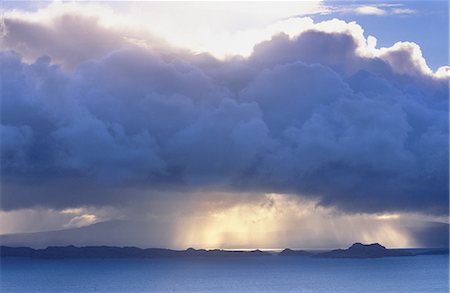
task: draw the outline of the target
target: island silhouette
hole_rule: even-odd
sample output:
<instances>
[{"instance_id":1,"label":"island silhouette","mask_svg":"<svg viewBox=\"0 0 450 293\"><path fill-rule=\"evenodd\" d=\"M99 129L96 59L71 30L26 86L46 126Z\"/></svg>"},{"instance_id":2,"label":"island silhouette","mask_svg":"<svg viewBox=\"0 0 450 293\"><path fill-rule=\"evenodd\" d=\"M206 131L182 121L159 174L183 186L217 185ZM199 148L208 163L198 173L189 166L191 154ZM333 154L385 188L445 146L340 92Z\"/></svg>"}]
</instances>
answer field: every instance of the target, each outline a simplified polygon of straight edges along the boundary
<instances>
[{"instance_id":1,"label":"island silhouette","mask_svg":"<svg viewBox=\"0 0 450 293\"><path fill-rule=\"evenodd\" d=\"M276 252L262 251L258 249L249 251L239 250L230 250L214 249L210 250L189 248L185 250L176 250L161 248L150 248L144 249L136 247L93 246L76 247L72 245L68 246L52 246L42 249L36 249L29 247L22 247L0 246L0 257L5 258L19 257L24 258L49 259L68 259L91 258L145 258L190 257L231 257L284 256L297 256L327 258L373 258L413 256L427 254L448 254L448 248L438 249L413 250L403 249L389 249L377 243L369 244L355 243L347 249L339 249L322 252L299 250L294 250L287 248L280 252Z\"/></svg>"}]
</instances>

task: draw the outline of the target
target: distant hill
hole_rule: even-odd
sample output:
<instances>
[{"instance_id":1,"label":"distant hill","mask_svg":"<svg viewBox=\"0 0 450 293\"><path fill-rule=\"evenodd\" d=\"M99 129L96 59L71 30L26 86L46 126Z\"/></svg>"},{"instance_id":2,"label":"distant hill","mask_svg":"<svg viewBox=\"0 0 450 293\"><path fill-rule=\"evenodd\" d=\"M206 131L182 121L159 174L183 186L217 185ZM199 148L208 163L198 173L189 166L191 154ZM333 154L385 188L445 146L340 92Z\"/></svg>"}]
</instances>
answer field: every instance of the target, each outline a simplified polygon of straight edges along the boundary
<instances>
[{"instance_id":1,"label":"distant hill","mask_svg":"<svg viewBox=\"0 0 450 293\"><path fill-rule=\"evenodd\" d=\"M388 249L381 245L377 243L367 245L359 243L356 243L347 249L339 249L326 252L318 254L317 257L330 258L379 258L383 257L404 256L410 256L415 255L408 251L396 249Z\"/></svg>"},{"instance_id":2,"label":"distant hill","mask_svg":"<svg viewBox=\"0 0 450 293\"><path fill-rule=\"evenodd\" d=\"M118 220L112 221L102 222L78 228L73 228L61 230L30 233L10 234L0 235L0 244L7 246L24 246L36 248L44 248L50 246L67 246L71 245L78 246L100 246L104 245L111 246L125 246L148 247L165 247L167 243L171 242L172 236L166 231L162 230L150 221L131 221Z\"/></svg>"},{"instance_id":3,"label":"distant hill","mask_svg":"<svg viewBox=\"0 0 450 293\"><path fill-rule=\"evenodd\" d=\"M312 254L313 253L303 250L294 250L287 248L286 248L277 255L282 256L311 256Z\"/></svg>"}]
</instances>

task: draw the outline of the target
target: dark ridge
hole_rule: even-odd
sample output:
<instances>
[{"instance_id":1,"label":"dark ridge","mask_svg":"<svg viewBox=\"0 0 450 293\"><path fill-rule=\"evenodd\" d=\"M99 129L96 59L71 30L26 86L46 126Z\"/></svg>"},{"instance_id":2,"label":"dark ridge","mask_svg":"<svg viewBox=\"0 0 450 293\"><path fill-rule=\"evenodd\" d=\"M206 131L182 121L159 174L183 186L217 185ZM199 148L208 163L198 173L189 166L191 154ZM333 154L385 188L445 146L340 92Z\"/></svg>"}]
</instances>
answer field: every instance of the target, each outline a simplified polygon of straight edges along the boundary
<instances>
[{"instance_id":1,"label":"dark ridge","mask_svg":"<svg viewBox=\"0 0 450 293\"><path fill-rule=\"evenodd\" d=\"M20 247L0 246L0 257L5 258L19 257L26 258L49 259L67 259L90 258L159 258L182 257L233 257L264 256L273 255L273 253L261 251L262 250L244 251L223 250L217 249L210 250L189 248L185 250L175 250L159 248L153 248L143 249L134 247L93 246L78 247L71 245L69 246L51 246L44 249L35 249L27 247ZM325 258L375 258L401 256L432 255L449 254L448 248L436 249L387 249L383 246L377 243L367 245L359 243L356 243L347 249L339 249L315 254L304 250L294 250L287 248L277 254L280 256L309 256Z\"/></svg>"},{"instance_id":2,"label":"dark ridge","mask_svg":"<svg viewBox=\"0 0 450 293\"><path fill-rule=\"evenodd\" d=\"M287 248L286 248L277 255L282 256L310 256L313 254L309 252L304 250L294 250Z\"/></svg>"},{"instance_id":3,"label":"dark ridge","mask_svg":"<svg viewBox=\"0 0 450 293\"><path fill-rule=\"evenodd\" d=\"M398 249L387 249L383 246L377 243L367 245L359 243L356 243L347 249L339 249L326 252L316 255L317 257L328 258L379 258L383 257L406 256L410 256L415 255L410 252L404 250Z\"/></svg>"},{"instance_id":4,"label":"dark ridge","mask_svg":"<svg viewBox=\"0 0 450 293\"><path fill-rule=\"evenodd\" d=\"M44 249L36 249L25 247L16 247L0 246L0 255L2 258L13 257L20 257L46 259L66 259L89 258L146 258L169 257L221 257L228 256L261 256L270 255L270 253L258 250L250 251L209 250L201 249L197 250L192 248L185 250L177 250L154 248L143 249L135 247L94 246L78 247L72 245L61 247L52 246Z\"/></svg>"}]
</instances>

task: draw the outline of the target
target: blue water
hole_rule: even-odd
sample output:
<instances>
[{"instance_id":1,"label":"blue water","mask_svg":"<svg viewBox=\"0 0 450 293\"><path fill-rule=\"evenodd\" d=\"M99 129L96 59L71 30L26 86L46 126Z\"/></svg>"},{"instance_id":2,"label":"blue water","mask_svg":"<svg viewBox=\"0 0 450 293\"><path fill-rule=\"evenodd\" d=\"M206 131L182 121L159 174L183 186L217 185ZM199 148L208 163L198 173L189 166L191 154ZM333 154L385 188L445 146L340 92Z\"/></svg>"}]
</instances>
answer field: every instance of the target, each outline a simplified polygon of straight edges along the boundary
<instances>
[{"instance_id":1,"label":"blue water","mask_svg":"<svg viewBox=\"0 0 450 293\"><path fill-rule=\"evenodd\" d=\"M358 259L321 259L298 256L282 257L278 256L234 258L129 259L111 260L51 260L5 259L1 260L1 292L43 292L47 293L84 292L242 292L312 292L353 293L391 292L414 293L449 292L448 281L449 272L448 256L444 255L401 257L362 260Z\"/></svg>"}]
</instances>

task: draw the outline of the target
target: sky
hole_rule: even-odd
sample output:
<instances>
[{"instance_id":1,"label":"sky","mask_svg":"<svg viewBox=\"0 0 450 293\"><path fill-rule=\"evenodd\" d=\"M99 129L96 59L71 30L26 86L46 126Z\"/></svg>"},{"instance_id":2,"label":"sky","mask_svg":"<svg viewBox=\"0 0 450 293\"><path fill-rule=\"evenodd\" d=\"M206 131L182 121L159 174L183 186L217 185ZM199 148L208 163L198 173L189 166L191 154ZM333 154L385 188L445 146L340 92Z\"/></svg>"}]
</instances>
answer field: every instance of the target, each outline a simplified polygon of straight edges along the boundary
<instances>
[{"instance_id":1,"label":"sky","mask_svg":"<svg viewBox=\"0 0 450 293\"><path fill-rule=\"evenodd\" d=\"M332 1L270 2L30 2L5 1L2 7L1 38L1 185L0 234L34 233L1 237L2 242L18 245L91 244L135 245L142 247L251 249L256 248L341 248L353 242L378 242L389 247L448 247L449 181L449 122L448 1L406 2Z\"/></svg>"}]
</instances>

